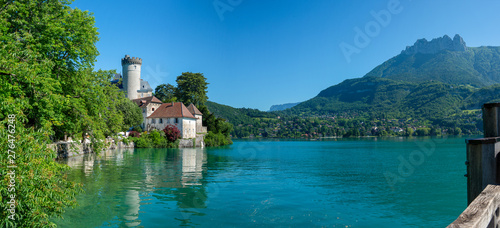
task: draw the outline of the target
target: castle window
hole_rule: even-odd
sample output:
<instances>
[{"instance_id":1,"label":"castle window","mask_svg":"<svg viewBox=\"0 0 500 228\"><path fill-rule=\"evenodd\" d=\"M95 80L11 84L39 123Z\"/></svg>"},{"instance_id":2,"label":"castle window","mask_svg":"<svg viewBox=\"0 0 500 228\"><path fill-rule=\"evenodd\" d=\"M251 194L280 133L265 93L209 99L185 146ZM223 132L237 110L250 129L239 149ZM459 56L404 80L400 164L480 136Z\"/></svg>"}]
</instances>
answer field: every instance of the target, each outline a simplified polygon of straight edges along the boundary
<instances>
[{"instance_id":1,"label":"castle window","mask_svg":"<svg viewBox=\"0 0 500 228\"><path fill-rule=\"evenodd\" d=\"M159 123L163 123L163 121L161 117L159 120Z\"/></svg>"},{"instance_id":2,"label":"castle window","mask_svg":"<svg viewBox=\"0 0 500 228\"><path fill-rule=\"evenodd\" d=\"M152 109L153 113L155 110L154 106Z\"/></svg>"},{"instance_id":3,"label":"castle window","mask_svg":"<svg viewBox=\"0 0 500 228\"><path fill-rule=\"evenodd\" d=\"M155 119L152 119L152 123L155 124Z\"/></svg>"},{"instance_id":4,"label":"castle window","mask_svg":"<svg viewBox=\"0 0 500 228\"><path fill-rule=\"evenodd\" d=\"M178 118L175 118L175 123L178 123Z\"/></svg>"}]
</instances>

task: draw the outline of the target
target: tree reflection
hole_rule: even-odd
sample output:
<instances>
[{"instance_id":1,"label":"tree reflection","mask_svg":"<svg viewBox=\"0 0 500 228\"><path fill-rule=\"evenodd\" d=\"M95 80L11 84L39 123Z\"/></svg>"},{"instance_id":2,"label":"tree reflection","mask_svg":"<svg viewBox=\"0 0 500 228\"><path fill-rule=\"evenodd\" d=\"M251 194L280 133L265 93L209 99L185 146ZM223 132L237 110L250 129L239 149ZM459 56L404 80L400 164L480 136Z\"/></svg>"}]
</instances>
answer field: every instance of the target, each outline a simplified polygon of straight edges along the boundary
<instances>
[{"instance_id":1,"label":"tree reflection","mask_svg":"<svg viewBox=\"0 0 500 228\"><path fill-rule=\"evenodd\" d=\"M108 226L131 227L145 225L141 221L141 216L148 215L143 212L157 208L161 210L165 210L165 214L172 214L182 224L190 224L189 217L193 215L204 215L196 209L206 208L207 194L205 178L207 174L207 153L205 149L197 148L184 148L182 149L125 149L102 152L99 156L89 155L74 157L61 161L74 168L68 174L69 178L84 185L85 192L77 197L79 206L69 210L63 215L65 219L54 219L54 222L62 227L91 227ZM173 202L176 208L165 209L165 204L171 205L167 202ZM217 160L225 160L222 158L211 158Z\"/></svg>"}]
</instances>

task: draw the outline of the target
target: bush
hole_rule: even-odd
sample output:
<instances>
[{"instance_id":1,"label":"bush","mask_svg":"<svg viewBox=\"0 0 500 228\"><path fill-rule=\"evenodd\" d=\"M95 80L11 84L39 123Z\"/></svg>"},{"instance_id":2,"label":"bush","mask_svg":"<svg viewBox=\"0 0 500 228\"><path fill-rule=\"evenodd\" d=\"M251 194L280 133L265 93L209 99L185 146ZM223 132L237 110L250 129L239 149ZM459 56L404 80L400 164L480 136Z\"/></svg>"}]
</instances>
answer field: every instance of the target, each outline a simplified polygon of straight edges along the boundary
<instances>
[{"instance_id":1,"label":"bush","mask_svg":"<svg viewBox=\"0 0 500 228\"><path fill-rule=\"evenodd\" d=\"M210 131L211 132L208 132L204 139L205 143L207 147L219 146L232 144L232 140L227 136L221 133L214 133Z\"/></svg>"},{"instance_id":2,"label":"bush","mask_svg":"<svg viewBox=\"0 0 500 228\"><path fill-rule=\"evenodd\" d=\"M53 227L54 225L49 218L52 217L60 217L64 212L66 207L76 205L76 194L82 191L82 185L69 180L65 174L71 168L66 165L60 164L55 161L56 153L47 147L47 138L42 131L36 131L31 128L24 128L21 124L17 124L15 128L15 132L8 134L6 121L0 121L0 163L3 167L0 171L0 194L5 197L0 202L0 219L0 227ZM9 197L15 193L15 220L8 219L8 216L13 215L6 209L10 209ZM10 162L9 151L15 152L15 165L18 167L14 169L8 169L4 167ZM11 177L15 180L15 190L11 190L10 183ZM8 142L8 135L14 135L15 141ZM15 170L15 176L8 175L9 170Z\"/></svg>"},{"instance_id":3,"label":"bush","mask_svg":"<svg viewBox=\"0 0 500 228\"><path fill-rule=\"evenodd\" d=\"M172 125L167 125L163 130L163 131L165 134L166 140L167 138L169 142L173 142L177 140L180 136L180 132L176 126Z\"/></svg>"},{"instance_id":4,"label":"bush","mask_svg":"<svg viewBox=\"0 0 500 228\"><path fill-rule=\"evenodd\" d=\"M129 144L131 140L125 137L123 139L122 137L122 142L127 145Z\"/></svg>"},{"instance_id":5,"label":"bush","mask_svg":"<svg viewBox=\"0 0 500 228\"><path fill-rule=\"evenodd\" d=\"M156 145L160 145L163 143L161 142L165 140L165 138L160 136L162 135L157 131L152 131L149 135L148 139L149 138L151 139L151 143L156 147L159 147Z\"/></svg>"},{"instance_id":6,"label":"bush","mask_svg":"<svg viewBox=\"0 0 500 228\"><path fill-rule=\"evenodd\" d=\"M163 131L158 131L154 130L149 133L150 134L143 133L140 138L133 138L135 137L129 138L135 143L135 147L138 148L174 148L178 147L178 140L171 142L170 142L165 138L164 133Z\"/></svg>"},{"instance_id":7,"label":"bush","mask_svg":"<svg viewBox=\"0 0 500 228\"><path fill-rule=\"evenodd\" d=\"M134 140L135 144L135 147L140 148L151 148L151 140L146 136L147 137L143 137L137 138Z\"/></svg>"}]
</instances>

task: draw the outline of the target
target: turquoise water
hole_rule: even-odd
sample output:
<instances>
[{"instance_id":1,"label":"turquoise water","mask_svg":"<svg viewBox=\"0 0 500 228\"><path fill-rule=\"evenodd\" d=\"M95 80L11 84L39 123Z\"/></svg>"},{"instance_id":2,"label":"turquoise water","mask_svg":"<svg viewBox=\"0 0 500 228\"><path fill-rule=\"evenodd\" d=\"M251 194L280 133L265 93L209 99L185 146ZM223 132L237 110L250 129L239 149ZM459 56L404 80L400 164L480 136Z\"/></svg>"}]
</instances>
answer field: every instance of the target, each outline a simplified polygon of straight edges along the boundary
<instances>
[{"instance_id":1,"label":"turquoise water","mask_svg":"<svg viewBox=\"0 0 500 228\"><path fill-rule=\"evenodd\" d=\"M455 220L466 207L465 148L464 138L368 138L309 141L251 141L235 140L233 145L221 148L197 149L139 149L105 152L98 157L88 156L63 161L73 167L69 176L76 181L84 183L86 192L78 197L79 206L66 212L63 220L53 220L61 227L176 227L180 226L197 227L273 227L277 226L294 227L443 227Z\"/></svg>"}]
</instances>

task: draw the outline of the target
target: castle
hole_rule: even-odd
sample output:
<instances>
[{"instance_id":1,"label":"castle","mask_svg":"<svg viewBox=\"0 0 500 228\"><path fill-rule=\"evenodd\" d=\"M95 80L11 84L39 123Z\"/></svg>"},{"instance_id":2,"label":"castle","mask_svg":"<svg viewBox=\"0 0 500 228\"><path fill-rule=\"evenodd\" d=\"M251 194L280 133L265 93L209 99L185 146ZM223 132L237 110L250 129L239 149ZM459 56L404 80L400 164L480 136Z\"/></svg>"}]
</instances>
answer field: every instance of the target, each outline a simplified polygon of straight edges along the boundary
<instances>
[{"instance_id":1,"label":"castle","mask_svg":"<svg viewBox=\"0 0 500 228\"><path fill-rule=\"evenodd\" d=\"M181 102L164 103L152 95L152 89L147 81L141 79L141 73L142 59L126 55L121 60L123 76L118 73L112 83L117 84L120 89L125 92L127 98L133 101L142 109L143 119L141 126L144 130L150 131L154 129L158 130L162 130L168 125L173 125L177 127L181 133L181 138L196 138L197 133L206 133L207 129L202 126L202 114L192 103L187 107ZM122 80L121 84L118 82Z\"/></svg>"}]
</instances>

